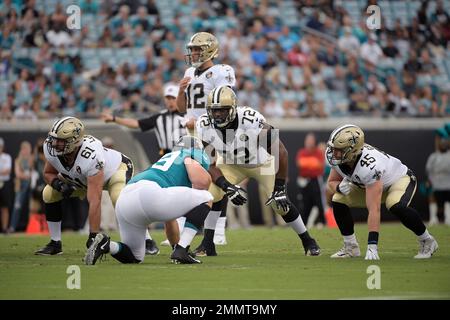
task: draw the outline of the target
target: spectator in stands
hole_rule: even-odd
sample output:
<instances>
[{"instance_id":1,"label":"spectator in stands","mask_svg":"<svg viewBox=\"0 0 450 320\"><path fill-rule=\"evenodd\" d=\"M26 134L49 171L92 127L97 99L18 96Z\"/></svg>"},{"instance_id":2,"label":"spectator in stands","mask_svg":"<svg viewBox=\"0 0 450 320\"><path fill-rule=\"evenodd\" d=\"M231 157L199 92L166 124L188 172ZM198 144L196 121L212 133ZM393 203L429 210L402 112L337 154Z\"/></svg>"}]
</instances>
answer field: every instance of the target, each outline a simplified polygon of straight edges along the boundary
<instances>
[{"instance_id":1,"label":"spectator in stands","mask_svg":"<svg viewBox=\"0 0 450 320\"><path fill-rule=\"evenodd\" d=\"M344 31L342 36L338 39L338 46L340 50L353 55L358 53L360 48L360 44L358 39L352 34L352 30L351 27L344 27L343 30Z\"/></svg>"},{"instance_id":2,"label":"spectator in stands","mask_svg":"<svg viewBox=\"0 0 450 320\"><path fill-rule=\"evenodd\" d=\"M25 121L23 120L35 121L37 120L37 116L33 110L31 110L30 103L28 102L23 102L14 112L12 117L16 120Z\"/></svg>"},{"instance_id":3,"label":"spectator in stands","mask_svg":"<svg viewBox=\"0 0 450 320\"><path fill-rule=\"evenodd\" d=\"M5 146L4 139L0 137L0 210L1 232L6 233L8 228L9 220L9 208L11 196L9 183L12 166L12 160L10 155L3 150Z\"/></svg>"},{"instance_id":4,"label":"spectator in stands","mask_svg":"<svg viewBox=\"0 0 450 320\"><path fill-rule=\"evenodd\" d=\"M20 146L20 151L14 163L15 179L15 192L14 209L11 218L11 223L9 229L9 233L15 232L21 216L28 216L30 193L31 173L33 169L34 163L31 144L27 141L23 141Z\"/></svg>"},{"instance_id":5,"label":"spectator in stands","mask_svg":"<svg viewBox=\"0 0 450 320\"><path fill-rule=\"evenodd\" d=\"M147 8L144 6L140 6L138 9L136 18L133 22L132 24L133 28L136 28L137 24L141 26L143 31L148 32L151 30L151 26L148 19L147 14Z\"/></svg>"},{"instance_id":6,"label":"spectator in stands","mask_svg":"<svg viewBox=\"0 0 450 320\"><path fill-rule=\"evenodd\" d=\"M360 51L361 56L365 61L370 63L375 66L379 63L380 60L383 56L383 52L380 47L377 43L376 40L377 40L377 36L373 33L369 34L369 38L368 42L362 44Z\"/></svg>"},{"instance_id":7,"label":"spectator in stands","mask_svg":"<svg viewBox=\"0 0 450 320\"><path fill-rule=\"evenodd\" d=\"M318 222L322 227L325 223L323 199L323 183L322 176L324 172L325 163L325 159L323 151L319 149L316 143L316 136L312 133L308 133L305 138L304 143L304 147L297 152L296 163L298 170L298 176L297 183L301 195L301 199L303 206L302 215L303 221L307 222L310 214L313 207L317 207L319 213L318 218Z\"/></svg>"},{"instance_id":8,"label":"spectator in stands","mask_svg":"<svg viewBox=\"0 0 450 320\"><path fill-rule=\"evenodd\" d=\"M289 52L295 44L299 42L300 38L298 34L294 32L291 32L289 27L287 26L283 26L281 30L281 33L277 39L278 42L282 48L284 52Z\"/></svg>"}]
</instances>

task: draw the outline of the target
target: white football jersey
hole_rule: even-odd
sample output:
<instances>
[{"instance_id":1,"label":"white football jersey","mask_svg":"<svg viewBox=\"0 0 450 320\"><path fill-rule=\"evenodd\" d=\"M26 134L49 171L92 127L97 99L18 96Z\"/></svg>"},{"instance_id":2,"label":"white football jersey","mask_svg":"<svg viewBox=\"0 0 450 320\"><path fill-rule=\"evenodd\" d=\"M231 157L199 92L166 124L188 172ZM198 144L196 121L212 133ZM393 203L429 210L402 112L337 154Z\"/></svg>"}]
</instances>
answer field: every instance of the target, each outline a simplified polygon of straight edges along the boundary
<instances>
[{"instance_id":1,"label":"white football jersey","mask_svg":"<svg viewBox=\"0 0 450 320\"><path fill-rule=\"evenodd\" d=\"M263 115L257 111L249 107L236 107L237 129L218 130L211 123L207 114L203 114L196 122L197 137L209 144L213 146L217 153L223 160L227 164L237 164L243 167L256 167L264 164L269 160L271 156L259 142L258 137L262 129L265 119Z\"/></svg>"},{"instance_id":2,"label":"white football jersey","mask_svg":"<svg viewBox=\"0 0 450 320\"><path fill-rule=\"evenodd\" d=\"M353 183L358 186L363 188L379 180L381 180L383 184L383 188L386 189L396 182L399 179L407 174L408 168L398 159L367 144L365 144L361 155L352 174L346 173L341 169L341 166L333 166L342 177L346 177Z\"/></svg>"},{"instance_id":3,"label":"white football jersey","mask_svg":"<svg viewBox=\"0 0 450 320\"><path fill-rule=\"evenodd\" d=\"M216 64L199 74L196 73L196 68L191 67L186 70L184 77L190 77L191 79L189 84L185 91L186 98L187 118L192 118L196 119L206 112L206 106L208 94L215 88L224 85L230 86L232 89L235 85L235 74L234 70L231 66L224 64Z\"/></svg>"},{"instance_id":4,"label":"white football jersey","mask_svg":"<svg viewBox=\"0 0 450 320\"><path fill-rule=\"evenodd\" d=\"M47 148L47 144L44 145L44 153L46 158L49 162L60 174L64 178L78 188L87 189L87 178L98 173L99 170L103 168L104 172L104 182L107 182L117 170L122 160L122 154L116 150L104 148L101 141L90 135L85 135L81 146L79 150L74 163L72 167L67 167L62 163L58 156L54 156L50 155Z\"/></svg>"}]
</instances>

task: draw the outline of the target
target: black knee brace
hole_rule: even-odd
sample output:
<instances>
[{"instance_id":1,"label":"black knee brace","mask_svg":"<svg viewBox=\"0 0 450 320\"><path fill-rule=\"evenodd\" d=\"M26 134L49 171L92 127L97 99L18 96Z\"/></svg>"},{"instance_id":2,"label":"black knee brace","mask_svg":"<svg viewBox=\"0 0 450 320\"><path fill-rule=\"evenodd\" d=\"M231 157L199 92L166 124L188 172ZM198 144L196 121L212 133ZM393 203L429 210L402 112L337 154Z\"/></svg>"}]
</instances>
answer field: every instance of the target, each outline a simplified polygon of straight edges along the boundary
<instances>
[{"instance_id":1,"label":"black knee brace","mask_svg":"<svg viewBox=\"0 0 450 320\"><path fill-rule=\"evenodd\" d=\"M194 208L185 215L186 219L186 223L188 223L199 229L203 226L204 221L206 218L210 210L210 207L206 204L204 203Z\"/></svg>"},{"instance_id":2,"label":"black knee brace","mask_svg":"<svg viewBox=\"0 0 450 320\"><path fill-rule=\"evenodd\" d=\"M283 220L287 223L289 223L295 220L299 217L300 214L297 208L292 204L291 203L290 209L286 214L282 216Z\"/></svg>"},{"instance_id":3,"label":"black knee brace","mask_svg":"<svg viewBox=\"0 0 450 320\"><path fill-rule=\"evenodd\" d=\"M45 203L45 211L46 219L47 221L56 222L60 222L62 219L62 201L56 201L58 202L49 203Z\"/></svg>"},{"instance_id":4,"label":"black knee brace","mask_svg":"<svg viewBox=\"0 0 450 320\"><path fill-rule=\"evenodd\" d=\"M339 228L342 235L344 236L348 236L354 234L354 222L349 207L341 203L333 202L332 203L333 211L336 222Z\"/></svg>"},{"instance_id":5,"label":"black knee brace","mask_svg":"<svg viewBox=\"0 0 450 320\"><path fill-rule=\"evenodd\" d=\"M227 203L228 199L227 196L224 196L221 200L214 203L213 204L211 210L212 211L219 211L223 212L223 208L225 207L226 208Z\"/></svg>"}]
</instances>

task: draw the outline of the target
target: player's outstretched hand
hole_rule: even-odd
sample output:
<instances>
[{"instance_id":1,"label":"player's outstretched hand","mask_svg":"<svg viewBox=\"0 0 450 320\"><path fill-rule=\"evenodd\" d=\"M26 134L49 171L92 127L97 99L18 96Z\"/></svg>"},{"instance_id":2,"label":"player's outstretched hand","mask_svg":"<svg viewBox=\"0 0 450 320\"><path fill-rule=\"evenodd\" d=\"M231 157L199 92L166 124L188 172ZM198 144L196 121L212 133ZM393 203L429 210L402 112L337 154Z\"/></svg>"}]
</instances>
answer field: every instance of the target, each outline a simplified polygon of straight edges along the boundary
<instances>
[{"instance_id":1,"label":"player's outstretched hand","mask_svg":"<svg viewBox=\"0 0 450 320\"><path fill-rule=\"evenodd\" d=\"M280 209L284 211L286 214L290 209L290 202L287 196L286 188L284 187L273 191L271 197L266 201L265 205L269 205L273 202L275 202L276 207L278 210Z\"/></svg>"},{"instance_id":2,"label":"player's outstretched hand","mask_svg":"<svg viewBox=\"0 0 450 320\"><path fill-rule=\"evenodd\" d=\"M113 119L113 115L108 112L103 112L100 116L103 121L107 123L109 122L113 122L114 118Z\"/></svg>"},{"instance_id":3,"label":"player's outstretched hand","mask_svg":"<svg viewBox=\"0 0 450 320\"><path fill-rule=\"evenodd\" d=\"M380 260L378 253L377 245L375 244L369 244L367 248L366 257L365 255L365 260Z\"/></svg>"}]
</instances>

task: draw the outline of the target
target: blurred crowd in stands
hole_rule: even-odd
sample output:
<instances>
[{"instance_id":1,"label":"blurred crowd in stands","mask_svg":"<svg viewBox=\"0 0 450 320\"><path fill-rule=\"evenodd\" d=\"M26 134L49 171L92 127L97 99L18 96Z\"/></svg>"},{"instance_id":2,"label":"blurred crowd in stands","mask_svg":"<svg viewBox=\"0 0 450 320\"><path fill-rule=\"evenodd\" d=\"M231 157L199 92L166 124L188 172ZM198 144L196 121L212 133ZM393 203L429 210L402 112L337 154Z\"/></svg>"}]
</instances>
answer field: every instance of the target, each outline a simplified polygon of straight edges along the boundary
<instances>
[{"instance_id":1,"label":"blurred crowd in stands","mask_svg":"<svg viewBox=\"0 0 450 320\"><path fill-rule=\"evenodd\" d=\"M372 1L362 0L344 1L244 0L238 1L208 0L122 0L108 1L86 0L76 1L81 10L81 30L69 30L66 24L68 7L74 0L2 0L0 6L0 120L32 120L68 115L94 118L105 108L121 114L147 114L164 108L162 92L163 83L180 81L187 66L184 59L186 44L192 34L199 31L207 31L216 35L220 44L219 61L233 66L236 71L239 104L252 106L268 117L318 118L354 115L389 117L450 117L450 1ZM381 9L381 29L369 30L366 25L368 5L377 4Z\"/></svg>"}]
</instances>

